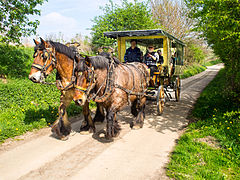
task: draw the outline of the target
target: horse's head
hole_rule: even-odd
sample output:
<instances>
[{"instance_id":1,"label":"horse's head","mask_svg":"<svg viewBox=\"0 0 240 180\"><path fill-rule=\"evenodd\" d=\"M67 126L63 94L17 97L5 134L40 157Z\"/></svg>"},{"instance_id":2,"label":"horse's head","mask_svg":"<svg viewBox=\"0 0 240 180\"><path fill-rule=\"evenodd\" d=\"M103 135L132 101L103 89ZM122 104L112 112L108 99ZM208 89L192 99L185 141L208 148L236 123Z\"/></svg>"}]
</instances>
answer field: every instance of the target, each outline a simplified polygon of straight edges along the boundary
<instances>
[{"instance_id":1,"label":"horse's head","mask_svg":"<svg viewBox=\"0 0 240 180\"><path fill-rule=\"evenodd\" d=\"M84 58L86 59L80 61L77 66L77 70L76 75L77 79L75 87L75 94L73 99L75 102L76 103L80 105L84 105L89 95L90 91L94 88L95 82L94 68L91 63L88 57Z\"/></svg>"},{"instance_id":2,"label":"horse's head","mask_svg":"<svg viewBox=\"0 0 240 180\"><path fill-rule=\"evenodd\" d=\"M29 75L29 79L35 83L39 83L43 81L54 69L56 63L55 50L51 44L47 41L45 41L41 38L40 37L41 42L34 40L35 45L36 45L34 49L34 53L33 57L34 59L31 70Z\"/></svg>"}]
</instances>

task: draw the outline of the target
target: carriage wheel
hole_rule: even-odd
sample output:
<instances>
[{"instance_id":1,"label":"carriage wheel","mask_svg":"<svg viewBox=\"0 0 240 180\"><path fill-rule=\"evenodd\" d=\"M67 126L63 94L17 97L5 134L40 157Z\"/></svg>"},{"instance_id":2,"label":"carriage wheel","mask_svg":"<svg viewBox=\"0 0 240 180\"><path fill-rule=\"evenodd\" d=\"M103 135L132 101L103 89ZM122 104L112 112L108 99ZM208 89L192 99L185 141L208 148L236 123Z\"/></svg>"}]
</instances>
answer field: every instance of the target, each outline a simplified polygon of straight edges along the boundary
<instances>
[{"instance_id":1,"label":"carriage wheel","mask_svg":"<svg viewBox=\"0 0 240 180\"><path fill-rule=\"evenodd\" d=\"M181 77L177 77L175 81L175 96L177 103L180 99L181 83L180 78Z\"/></svg>"},{"instance_id":2,"label":"carriage wheel","mask_svg":"<svg viewBox=\"0 0 240 180\"><path fill-rule=\"evenodd\" d=\"M165 101L164 90L163 85L160 85L158 89L157 96L157 111L158 115L161 115L163 112L164 105Z\"/></svg>"}]
</instances>

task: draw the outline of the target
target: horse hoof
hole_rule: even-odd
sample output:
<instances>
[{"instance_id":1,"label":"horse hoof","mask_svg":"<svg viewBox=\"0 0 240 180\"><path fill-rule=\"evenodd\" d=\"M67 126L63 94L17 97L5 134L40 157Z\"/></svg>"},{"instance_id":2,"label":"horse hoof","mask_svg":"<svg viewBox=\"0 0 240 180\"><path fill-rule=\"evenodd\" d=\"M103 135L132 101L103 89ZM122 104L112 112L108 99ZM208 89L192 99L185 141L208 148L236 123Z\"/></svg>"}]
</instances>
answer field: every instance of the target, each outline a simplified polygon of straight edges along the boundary
<instances>
[{"instance_id":1,"label":"horse hoof","mask_svg":"<svg viewBox=\"0 0 240 180\"><path fill-rule=\"evenodd\" d=\"M65 141L69 139L69 136L63 136L59 138L63 141Z\"/></svg>"},{"instance_id":2,"label":"horse hoof","mask_svg":"<svg viewBox=\"0 0 240 180\"><path fill-rule=\"evenodd\" d=\"M90 134L89 130L85 131L80 131L80 134L83 135L89 135Z\"/></svg>"},{"instance_id":3,"label":"horse hoof","mask_svg":"<svg viewBox=\"0 0 240 180\"><path fill-rule=\"evenodd\" d=\"M97 121L96 123L95 121L95 125L100 125L104 122Z\"/></svg>"},{"instance_id":4,"label":"horse hoof","mask_svg":"<svg viewBox=\"0 0 240 180\"><path fill-rule=\"evenodd\" d=\"M137 130L141 128L142 128L142 126L138 124L134 125L132 127L133 130Z\"/></svg>"},{"instance_id":5,"label":"horse hoof","mask_svg":"<svg viewBox=\"0 0 240 180\"><path fill-rule=\"evenodd\" d=\"M81 127L80 130L80 134L85 135L92 134L90 133L95 133L95 128L90 127L88 126L84 126L86 127Z\"/></svg>"},{"instance_id":6,"label":"horse hoof","mask_svg":"<svg viewBox=\"0 0 240 180\"><path fill-rule=\"evenodd\" d=\"M109 135L105 135L105 141L108 142L113 142L113 137Z\"/></svg>"},{"instance_id":7,"label":"horse hoof","mask_svg":"<svg viewBox=\"0 0 240 180\"><path fill-rule=\"evenodd\" d=\"M136 125L132 127L133 130L137 130L141 128L140 126L136 126Z\"/></svg>"}]
</instances>

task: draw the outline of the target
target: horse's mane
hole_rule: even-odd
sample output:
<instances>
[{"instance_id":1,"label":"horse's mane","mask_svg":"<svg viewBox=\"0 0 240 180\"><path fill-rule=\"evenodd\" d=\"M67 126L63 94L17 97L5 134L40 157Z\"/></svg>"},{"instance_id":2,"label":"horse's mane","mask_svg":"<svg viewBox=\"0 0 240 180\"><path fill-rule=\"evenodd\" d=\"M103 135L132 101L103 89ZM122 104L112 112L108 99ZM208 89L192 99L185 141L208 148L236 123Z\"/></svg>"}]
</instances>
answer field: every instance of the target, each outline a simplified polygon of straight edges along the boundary
<instances>
[{"instance_id":1,"label":"horse's mane","mask_svg":"<svg viewBox=\"0 0 240 180\"><path fill-rule=\"evenodd\" d=\"M76 58L75 57L75 51L76 51L74 47L68 47L65 45L58 42L48 41L47 42L49 43L54 47L56 51L65 55L72 59ZM37 51L39 49L44 50L42 49L46 49L45 48L44 44L40 43L34 47L34 50Z\"/></svg>"},{"instance_id":2,"label":"horse's mane","mask_svg":"<svg viewBox=\"0 0 240 180\"><path fill-rule=\"evenodd\" d=\"M104 56L98 55L100 56L96 56L88 57L88 58L90 62L94 68L95 69L108 69L110 62L111 58L108 58ZM82 72L86 70L87 70L87 64L86 66L85 60L81 60L78 64L77 69L78 71ZM120 62L117 58L113 58L114 62L114 65L117 66Z\"/></svg>"},{"instance_id":3,"label":"horse's mane","mask_svg":"<svg viewBox=\"0 0 240 180\"><path fill-rule=\"evenodd\" d=\"M58 42L49 41L50 44L54 47L56 51L65 55L72 59L76 58L75 57L75 51L74 53L75 49L73 47L69 48L71 47L68 47L65 45Z\"/></svg>"},{"instance_id":4,"label":"horse's mane","mask_svg":"<svg viewBox=\"0 0 240 180\"><path fill-rule=\"evenodd\" d=\"M112 57L112 54L108 52L102 52L98 55L103 56L109 59L113 58L113 59L115 63L116 64L120 64L120 60L115 57Z\"/></svg>"}]
</instances>

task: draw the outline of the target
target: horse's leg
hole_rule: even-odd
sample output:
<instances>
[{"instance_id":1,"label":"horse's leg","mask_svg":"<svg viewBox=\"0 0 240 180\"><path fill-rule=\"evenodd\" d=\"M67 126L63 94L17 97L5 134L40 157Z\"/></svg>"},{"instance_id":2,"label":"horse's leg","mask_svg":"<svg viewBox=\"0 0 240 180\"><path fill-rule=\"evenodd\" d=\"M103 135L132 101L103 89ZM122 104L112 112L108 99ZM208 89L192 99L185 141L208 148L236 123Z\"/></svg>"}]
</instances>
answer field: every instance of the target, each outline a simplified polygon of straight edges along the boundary
<instances>
[{"instance_id":1,"label":"horse's leg","mask_svg":"<svg viewBox=\"0 0 240 180\"><path fill-rule=\"evenodd\" d=\"M68 91L65 91L67 92L61 94L60 103L61 101L59 108L59 116L57 120L54 123L52 127L52 132L55 132L61 140L65 140L68 135L70 134L71 130L71 124L68 119L66 108L68 107L72 100L72 96L69 94L72 94Z\"/></svg>"},{"instance_id":2,"label":"horse's leg","mask_svg":"<svg viewBox=\"0 0 240 180\"><path fill-rule=\"evenodd\" d=\"M119 133L119 132L121 129L117 121L116 116L116 112L113 110L109 110L107 113L106 120L107 118L107 124L106 137L107 139L111 139L112 137L116 137Z\"/></svg>"},{"instance_id":3,"label":"horse's leg","mask_svg":"<svg viewBox=\"0 0 240 180\"><path fill-rule=\"evenodd\" d=\"M100 106L100 103L97 103L97 108L95 116L93 121L96 122L103 122L105 118L104 108L101 104Z\"/></svg>"},{"instance_id":4,"label":"horse's leg","mask_svg":"<svg viewBox=\"0 0 240 180\"><path fill-rule=\"evenodd\" d=\"M132 126L131 124L131 128L136 129L142 128L144 123L145 113L145 108L146 98L144 97L136 101L136 104L134 104L135 106L131 108L135 110L133 111L132 109L132 113L135 117ZM133 113L134 111L134 115Z\"/></svg>"},{"instance_id":5,"label":"horse's leg","mask_svg":"<svg viewBox=\"0 0 240 180\"><path fill-rule=\"evenodd\" d=\"M123 98L119 98L114 100L116 101L112 104L111 103L111 107L107 109L107 115L106 117L107 123L106 138L111 139L112 137L116 137L119 133L121 129L120 125L119 125L117 120L116 118L116 114L120 109L120 108L124 106L126 102L121 99Z\"/></svg>"},{"instance_id":6,"label":"horse's leg","mask_svg":"<svg viewBox=\"0 0 240 180\"><path fill-rule=\"evenodd\" d=\"M134 117L136 117L138 114L138 108L137 107L138 103L138 99L135 99L132 103L131 108L131 112Z\"/></svg>"},{"instance_id":7,"label":"horse's leg","mask_svg":"<svg viewBox=\"0 0 240 180\"><path fill-rule=\"evenodd\" d=\"M83 111L84 119L81 125L80 129L80 133L82 134L86 134L90 133L95 132L95 126L94 121L93 121L91 116L91 112L89 108L89 102L86 101L86 102L83 107Z\"/></svg>"}]
</instances>

